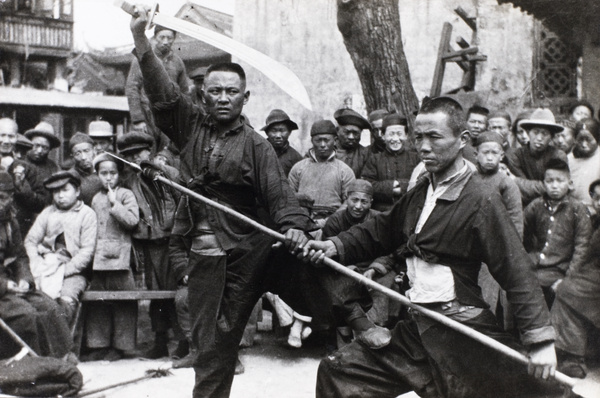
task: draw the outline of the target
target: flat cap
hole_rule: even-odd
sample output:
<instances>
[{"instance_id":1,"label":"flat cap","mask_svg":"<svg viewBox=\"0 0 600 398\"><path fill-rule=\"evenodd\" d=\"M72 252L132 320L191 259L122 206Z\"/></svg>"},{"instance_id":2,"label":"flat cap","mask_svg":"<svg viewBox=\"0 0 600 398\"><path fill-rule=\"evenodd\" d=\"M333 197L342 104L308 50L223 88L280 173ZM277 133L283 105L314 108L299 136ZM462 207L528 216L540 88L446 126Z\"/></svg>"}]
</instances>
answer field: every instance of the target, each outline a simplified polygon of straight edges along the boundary
<instances>
[{"instance_id":1,"label":"flat cap","mask_svg":"<svg viewBox=\"0 0 600 398\"><path fill-rule=\"evenodd\" d=\"M120 153L125 153L139 151L145 149L150 149L154 143L154 139L149 135L139 131L132 131L128 133L121 135L117 140L117 146Z\"/></svg>"},{"instance_id":2,"label":"flat cap","mask_svg":"<svg viewBox=\"0 0 600 398\"><path fill-rule=\"evenodd\" d=\"M479 114L487 116L490 114L490 110L487 108L483 106L478 104L474 104L468 109L467 114L468 115L472 113L477 114Z\"/></svg>"},{"instance_id":3,"label":"flat cap","mask_svg":"<svg viewBox=\"0 0 600 398\"><path fill-rule=\"evenodd\" d=\"M81 186L81 181L80 176L76 173L70 170L62 170L54 173L43 182L44 187L48 190L52 190L57 189L62 187L68 183L71 183L77 187Z\"/></svg>"},{"instance_id":4,"label":"flat cap","mask_svg":"<svg viewBox=\"0 0 600 398\"><path fill-rule=\"evenodd\" d=\"M42 121L32 129L29 130L24 133L25 137L30 140L36 136L40 136L46 138L49 142L51 149L54 148L59 147L61 143L59 139L55 134L54 129L50 123Z\"/></svg>"},{"instance_id":5,"label":"flat cap","mask_svg":"<svg viewBox=\"0 0 600 398\"><path fill-rule=\"evenodd\" d=\"M404 116L400 115L396 113L391 113L384 117L382 125L382 133L384 133L387 127L391 126L392 125L398 125L407 126L407 118Z\"/></svg>"},{"instance_id":6,"label":"flat cap","mask_svg":"<svg viewBox=\"0 0 600 398\"><path fill-rule=\"evenodd\" d=\"M353 192L359 192L367 194L371 196L373 196L373 189L372 184L368 181L361 179L357 179L350 183L350 184L347 190L348 195L349 194Z\"/></svg>"},{"instance_id":7,"label":"flat cap","mask_svg":"<svg viewBox=\"0 0 600 398\"><path fill-rule=\"evenodd\" d=\"M342 108L344 109L338 109L334 114L335 119L339 125L353 125L358 127L362 129L370 129L371 127L370 123L363 117L354 110L350 109Z\"/></svg>"},{"instance_id":8,"label":"flat cap","mask_svg":"<svg viewBox=\"0 0 600 398\"><path fill-rule=\"evenodd\" d=\"M93 145L94 143L92 139L86 134L79 132L78 132L72 136L69 141L69 149L72 150L74 146L75 146L82 143L87 143Z\"/></svg>"},{"instance_id":9,"label":"flat cap","mask_svg":"<svg viewBox=\"0 0 600 398\"><path fill-rule=\"evenodd\" d=\"M495 142L502 146L504 145L504 138L499 134L493 131L486 131L482 133L477 137L476 145L478 146L484 143L489 142Z\"/></svg>"},{"instance_id":10,"label":"flat cap","mask_svg":"<svg viewBox=\"0 0 600 398\"><path fill-rule=\"evenodd\" d=\"M567 161L557 157L552 157L544 164L545 170L560 170L569 172L570 170Z\"/></svg>"},{"instance_id":11,"label":"flat cap","mask_svg":"<svg viewBox=\"0 0 600 398\"><path fill-rule=\"evenodd\" d=\"M379 109L371 112L368 117L369 122L372 122L377 120L382 119L389 113L387 110L383 109Z\"/></svg>"},{"instance_id":12,"label":"flat cap","mask_svg":"<svg viewBox=\"0 0 600 398\"><path fill-rule=\"evenodd\" d=\"M0 191L13 191L14 189L14 185L12 176L7 172L3 171L0 171Z\"/></svg>"},{"instance_id":13,"label":"flat cap","mask_svg":"<svg viewBox=\"0 0 600 398\"><path fill-rule=\"evenodd\" d=\"M320 120L315 122L314 122L311 128L310 134L312 138L312 136L324 134L337 135L336 128L332 121L328 120Z\"/></svg>"},{"instance_id":14,"label":"flat cap","mask_svg":"<svg viewBox=\"0 0 600 398\"><path fill-rule=\"evenodd\" d=\"M99 164L105 161L110 161L116 164L119 171L122 171L124 167L124 163L119 159L116 158L105 152L96 156L93 160L93 167L97 172Z\"/></svg>"},{"instance_id":15,"label":"flat cap","mask_svg":"<svg viewBox=\"0 0 600 398\"><path fill-rule=\"evenodd\" d=\"M204 78L205 75L207 70L207 67L198 67L190 72L188 76L191 80L198 78Z\"/></svg>"},{"instance_id":16,"label":"flat cap","mask_svg":"<svg viewBox=\"0 0 600 398\"><path fill-rule=\"evenodd\" d=\"M286 124L290 130L297 130L298 126L295 122L291 120L287 113L282 110L278 109L273 109L269 114L266 119L265 126L260 130L265 131L270 128L272 124L279 123L286 123Z\"/></svg>"},{"instance_id":17,"label":"flat cap","mask_svg":"<svg viewBox=\"0 0 600 398\"><path fill-rule=\"evenodd\" d=\"M93 121L89 124L88 131L88 135L93 138L109 138L114 136L112 127L110 123L106 121Z\"/></svg>"}]
</instances>

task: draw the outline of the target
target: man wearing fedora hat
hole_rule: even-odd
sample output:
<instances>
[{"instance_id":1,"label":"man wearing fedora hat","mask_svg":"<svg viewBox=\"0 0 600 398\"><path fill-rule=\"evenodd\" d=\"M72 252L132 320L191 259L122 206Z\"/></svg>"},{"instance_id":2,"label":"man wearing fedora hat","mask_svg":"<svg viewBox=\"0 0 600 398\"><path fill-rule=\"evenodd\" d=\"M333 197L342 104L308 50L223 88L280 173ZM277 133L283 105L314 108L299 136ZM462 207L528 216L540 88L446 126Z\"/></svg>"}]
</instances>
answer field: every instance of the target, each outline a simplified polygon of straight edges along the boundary
<instances>
[{"instance_id":1,"label":"man wearing fedora hat","mask_svg":"<svg viewBox=\"0 0 600 398\"><path fill-rule=\"evenodd\" d=\"M288 176L291 169L296 163L302 160L302 156L293 148L289 144L289 137L292 131L298 129L298 125L290 119L285 111L278 109L274 109L269 114L266 120L265 125L261 130L265 132L268 140L275 150L280 164L283 169L286 176Z\"/></svg>"},{"instance_id":2,"label":"man wearing fedora hat","mask_svg":"<svg viewBox=\"0 0 600 398\"><path fill-rule=\"evenodd\" d=\"M361 134L364 129L371 129L371 124L363 117L355 111L351 109L342 108L334 112L334 118L338 124L337 130L336 157L348 165L353 171L356 178L360 178L362 170L366 162L369 155L369 149L360 145Z\"/></svg>"},{"instance_id":3,"label":"man wearing fedora hat","mask_svg":"<svg viewBox=\"0 0 600 398\"><path fill-rule=\"evenodd\" d=\"M113 133L113 129L110 123L106 121L93 121L89 124L88 131L88 135L92 138L93 142L94 153L96 156L104 152L114 152L113 139L114 135Z\"/></svg>"},{"instance_id":4,"label":"man wearing fedora hat","mask_svg":"<svg viewBox=\"0 0 600 398\"><path fill-rule=\"evenodd\" d=\"M50 123L42 121L32 129L25 132L25 137L29 139L33 144L32 149L28 152L25 160L36 167L38 177L42 181L49 177L55 172L59 170L58 166L53 160L49 159L49 154L51 150L59 147L61 143L59 139L55 134L54 129Z\"/></svg>"},{"instance_id":5,"label":"man wearing fedora hat","mask_svg":"<svg viewBox=\"0 0 600 398\"><path fill-rule=\"evenodd\" d=\"M551 110L542 108L538 108L533 112L529 118L520 121L520 127L527 131L529 138L529 145L509 150L506 156L508 167L513 176L521 192L523 204L526 205L534 199L542 195L545 191L543 183L545 168L545 164L551 159L558 158L567 161L567 157L565 153L551 144L553 136L563 130L563 126L555 122L555 117Z\"/></svg>"}]
</instances>

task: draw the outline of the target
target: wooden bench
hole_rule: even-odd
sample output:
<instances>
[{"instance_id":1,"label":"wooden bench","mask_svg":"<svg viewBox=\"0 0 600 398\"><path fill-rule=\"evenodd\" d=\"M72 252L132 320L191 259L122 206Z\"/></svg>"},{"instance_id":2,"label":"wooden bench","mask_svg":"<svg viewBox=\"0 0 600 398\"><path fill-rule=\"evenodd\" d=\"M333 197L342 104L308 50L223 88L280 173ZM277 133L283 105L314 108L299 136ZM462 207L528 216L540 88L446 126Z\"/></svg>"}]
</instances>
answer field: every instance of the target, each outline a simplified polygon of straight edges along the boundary
<instances>
[{"instance_id":1,"label":"wooden bench","mask_svg":"<svg viewBox=\"0 0 600 398\"><path fill-rule=\"evenodd\" d=\"M92 291L88 290L83 293L81 300L82 302L97 301L111 301L115 300L119 301L128 300L144 300L167 299L174 299L176 294L176 290L145 290L123 291Z\"/></svg>"}]
</instances>

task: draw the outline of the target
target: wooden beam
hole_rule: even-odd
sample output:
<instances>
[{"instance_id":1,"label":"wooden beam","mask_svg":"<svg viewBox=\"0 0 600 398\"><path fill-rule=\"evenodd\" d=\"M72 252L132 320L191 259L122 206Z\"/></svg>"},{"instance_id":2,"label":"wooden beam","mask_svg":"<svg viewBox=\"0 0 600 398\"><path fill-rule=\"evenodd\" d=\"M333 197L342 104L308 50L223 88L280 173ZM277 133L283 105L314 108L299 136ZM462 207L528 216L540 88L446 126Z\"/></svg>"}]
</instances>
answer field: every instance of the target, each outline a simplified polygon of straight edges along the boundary
<instances>
[{"instance_id":1,"label":"wooden beam","mask_svg":"<svg viewBox=\"0 0 600 398\"><path fill-rule=\"evenodd\" d=\"M476 54L478 51L478 47L468 47L470 48L463 49L456 51L450 51L446 54L442 58L448 62L453 62L447 60L457 57L462 58L466 60L466 56L472 54Z\"/></svg>"},{"instance_id":2,"label":"wooden beam","mask_svg":"<svg viewBox=\"0 0 600 398\"><path fill-rule=\"evenodd\" d=\"M440 95L442 86L443 78L445 70L445 62L443 58L449 51L450 41L452 30L453 29L451 23L445 22L443 26L438 52L430 93L430 97L436 97Z\"/></svg>"},{"instance_id":3,"label":"wooden beam","mask_svg":"<svg viewBox=\"0 0 600 398\"><path fill-rule=\"evenodd\" d=\"M461 36L458 36L455 40L456 42L459 46L460 47L464 49L464 48L468 48L470 46L468 42Z\"/></svg>"},{"instance_id":4,"label":"wooden beam","mask_svg":"<svg viewBox=\"0 0 600 398\"><path fill-rule=\"evenodd\" d=\"M163 291L152 291L148 290L130 291L88 291L84 291L81 301L94 301L117 300L142 300L165 299L172 299L175 297L176 291L167 290Z\"/></svg>"},{"instance_id":5,"label":"wooden beam","mask_svg":"<svg viewBox=\"0 0 600 398\"><path fill-rule=\"evenodd\" d=\"M472 17L470 17L466 11L461 7L459 6L454 10L456 14L458 14L463 20L473 31L477 31L477 29L476 18Z\"/></svg>"}]
</instances>

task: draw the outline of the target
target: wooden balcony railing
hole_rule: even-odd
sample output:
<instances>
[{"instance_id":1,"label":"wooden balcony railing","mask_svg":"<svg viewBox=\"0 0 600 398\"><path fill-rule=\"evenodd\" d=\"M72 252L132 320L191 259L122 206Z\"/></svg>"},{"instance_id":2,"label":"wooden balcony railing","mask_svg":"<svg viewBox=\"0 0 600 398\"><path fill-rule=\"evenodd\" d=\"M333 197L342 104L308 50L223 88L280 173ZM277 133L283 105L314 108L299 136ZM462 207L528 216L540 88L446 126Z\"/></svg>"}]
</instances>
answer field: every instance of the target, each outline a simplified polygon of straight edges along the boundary
<instances>
[{"instance_id":1,"label":"wooden balcony railing","mask_svg":"<svg viewBox=\"0 0 600 398\"><path fill-rule=\"evenodd\" d=\"M29 54L63 57L68 55L72 49L73 39L73 21L46 18L34 16L14 15L0 15L0 48Z\"/></svg>"}]
</instances>

